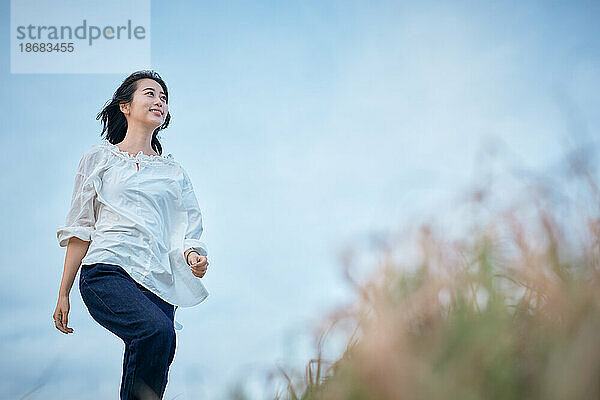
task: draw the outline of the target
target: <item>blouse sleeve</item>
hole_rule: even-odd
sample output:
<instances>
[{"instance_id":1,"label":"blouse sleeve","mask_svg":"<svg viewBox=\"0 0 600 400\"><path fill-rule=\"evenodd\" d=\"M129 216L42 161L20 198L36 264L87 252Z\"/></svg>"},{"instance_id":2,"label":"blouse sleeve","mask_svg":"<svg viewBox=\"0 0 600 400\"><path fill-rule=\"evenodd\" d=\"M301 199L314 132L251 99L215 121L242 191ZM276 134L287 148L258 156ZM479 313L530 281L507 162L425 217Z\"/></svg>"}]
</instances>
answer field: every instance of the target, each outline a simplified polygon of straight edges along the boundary
<instances>
[{"instance_id":1,"label":"blouse sleeve","mask_svg":"<svg viewBox=\"0 0 600 400\"><path fill-rule=\"evenodd\" d=\"M66 247L71 237L76 237L85 241L91 241L91 236L94 229L96 217L94 212L95 190L93 183L90 178L93 166L89 159L88 154L84 154L79 163L78 169L75 175L75 180L70 209L67 215L65 225L58 227L57 232L57 237L60 247Z\"/></svg>"},{"instance_id":2,"label":"blouse sleeve","mask_svg":"<svg viewBox=\"0 0 600 400\"><path fill-rule=\"evenodd\" d=\"M186 172L183 170L184 179L184 183L182 191L182 197L185 208L187 212L187 227L184 240L184 251L190 248L194 247L204 256L208 256L208 248L206 244L199 240L203 232L203 224L201 211L190 179Z\"/></svg>"}]
</instances>

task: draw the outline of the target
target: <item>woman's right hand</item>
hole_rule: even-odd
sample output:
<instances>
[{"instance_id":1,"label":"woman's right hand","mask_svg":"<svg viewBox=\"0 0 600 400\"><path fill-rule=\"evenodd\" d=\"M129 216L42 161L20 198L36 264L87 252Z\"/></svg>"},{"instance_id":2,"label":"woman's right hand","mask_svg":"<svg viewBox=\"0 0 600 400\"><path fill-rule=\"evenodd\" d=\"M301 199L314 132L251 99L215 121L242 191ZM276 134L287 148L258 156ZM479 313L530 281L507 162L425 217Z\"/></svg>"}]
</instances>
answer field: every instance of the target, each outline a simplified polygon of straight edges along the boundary
<instances>
[{"instance_id":1,"label":"woman's right hand","mask_svg":"<svg viewBox=\"0 0 600 400\"><path fill-rule=\"evenodd\" d=\"M65 334L72 333L74 329L67 327L68 321L68 316L70 309L69 296L59 296L58 302L53 317L55 324L56 328Z\"/></svg>"}]
</instances>

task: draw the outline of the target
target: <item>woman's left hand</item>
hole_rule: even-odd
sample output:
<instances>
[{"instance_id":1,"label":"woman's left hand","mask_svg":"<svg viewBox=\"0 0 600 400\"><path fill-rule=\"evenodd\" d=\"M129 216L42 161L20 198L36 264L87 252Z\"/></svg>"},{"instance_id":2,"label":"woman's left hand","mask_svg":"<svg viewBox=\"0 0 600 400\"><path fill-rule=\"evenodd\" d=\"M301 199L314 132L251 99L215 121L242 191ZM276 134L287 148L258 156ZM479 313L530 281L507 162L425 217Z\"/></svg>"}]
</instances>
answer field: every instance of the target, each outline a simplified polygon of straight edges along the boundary
<instances>
[{"instance_id":1,"label":"woman's left hand","mask_svg":"<svg viewBox=\"0 0 600 400\"><path fill-rule=\"evenodd\" d=\"M193 253L189 255L190 268L193 274L197 277L202 278L205 274L207 270L208 265L208 261L206 256L201 256L196 253Z\"/></svg>"}]
</instances>

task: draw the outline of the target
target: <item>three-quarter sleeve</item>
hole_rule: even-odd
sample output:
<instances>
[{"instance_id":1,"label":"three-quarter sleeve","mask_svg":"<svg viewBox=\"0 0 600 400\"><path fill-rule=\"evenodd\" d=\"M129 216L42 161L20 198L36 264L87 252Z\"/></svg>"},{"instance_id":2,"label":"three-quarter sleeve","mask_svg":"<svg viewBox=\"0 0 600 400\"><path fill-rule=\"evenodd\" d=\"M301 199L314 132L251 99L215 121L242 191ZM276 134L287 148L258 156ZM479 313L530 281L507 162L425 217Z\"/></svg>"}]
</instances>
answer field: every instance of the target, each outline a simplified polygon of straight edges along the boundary
<instances>
[{"instance_id":1,"label":"three-quarter sleeve","mask_svg":"<svg viewBox=\"0 0 600 400\"><path fill-rule=\"evenodd\" d=\"M61 226L57 228L57 237L60 247L66 247L71 237L76 237L85 241L91 241L91 236L94 229L96 217L94 207L95 196L96 194L94 185L90 178L94 166L88 154L84 154L79 163L78 169L75 175L75 180L70 209L67 215L65 225Z\"/></svg>"},{"instance_id":2,"label":"three-quarter sleeve","mask_svg":"<svg viewBox=\"0 0 600 400\"><path fill-rule=\"evenodd\" d=\"M187 227L184 240L184 250L194 247L204 256L208 256L208 248L206 244L200 240L203 230L203 223L201 211L190 179L186 172L183 170L184 180L182 195L183 203L187 213Z\"/></svg>"}]
</instances>

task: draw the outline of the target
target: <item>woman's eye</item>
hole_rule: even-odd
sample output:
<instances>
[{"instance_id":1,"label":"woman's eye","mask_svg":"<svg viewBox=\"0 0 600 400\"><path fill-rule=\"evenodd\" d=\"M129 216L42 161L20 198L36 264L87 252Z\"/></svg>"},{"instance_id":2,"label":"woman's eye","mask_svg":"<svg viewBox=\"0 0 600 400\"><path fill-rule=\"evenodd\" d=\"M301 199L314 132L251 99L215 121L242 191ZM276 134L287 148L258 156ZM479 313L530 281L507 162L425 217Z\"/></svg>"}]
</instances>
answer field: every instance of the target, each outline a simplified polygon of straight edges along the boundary
<instances>
[{"instance_id":1,"label":"woman's eye","mask_svg":"<svg viewBox=\"0 0 600 400\"><path fill-rule=\"evenodd\" d=\"M164 96L163 95L162 100L166 102L167 100L166 96ZM145 94L153 96L153 93L152 92L148 92Z\"/></svg>"}]
</instances>

